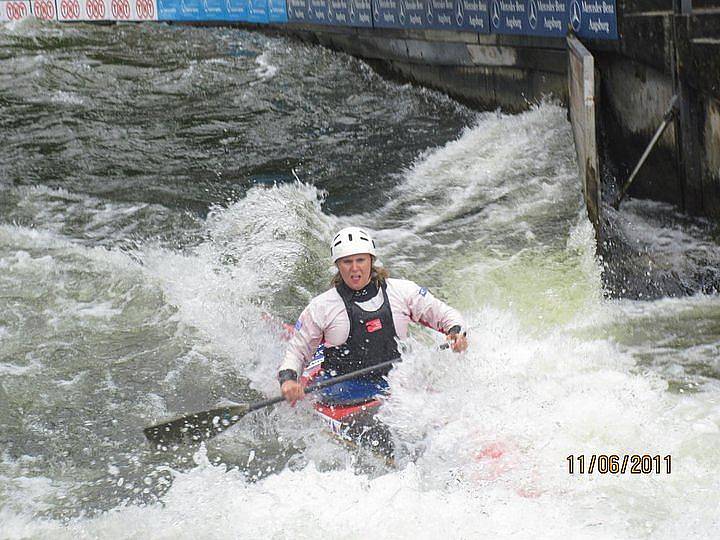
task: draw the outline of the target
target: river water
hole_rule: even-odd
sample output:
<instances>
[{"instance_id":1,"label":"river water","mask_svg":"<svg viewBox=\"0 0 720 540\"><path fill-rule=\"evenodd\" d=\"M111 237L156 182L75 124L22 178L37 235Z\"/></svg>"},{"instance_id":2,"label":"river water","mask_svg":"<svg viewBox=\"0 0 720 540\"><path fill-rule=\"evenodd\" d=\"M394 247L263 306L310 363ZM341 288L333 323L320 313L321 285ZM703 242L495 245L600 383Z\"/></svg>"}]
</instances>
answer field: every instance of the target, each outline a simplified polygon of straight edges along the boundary
<instances>
[{"instance_id":1,"label":"river water","mask_svg":"<svg viewBox=\"0 0 720 540\"><path fill-rule=\"evenodd\" d=\"M714 537L720 525L720 299L698 283L720 260L714 225L685 217L662 204L630 201L615 219L634 257L609 263L596 255L593 233L583 210L570 129L564 108L547 102L517 116L472 111L437 93L384 81L359 60L287 40L234 29L189 28L160 25L72 26L29 21L0 28L0 538L455 538L500 537L646 538ZM157 453L145 444L141 428L164 418L232 401L260 399L278 392L274 376L284 348L277 320L292 321L311 297L324 290L331 275L327 244L334 230L353 223L373 229L384 264L395 275L415 280L463 311L470 326L470 349L464 356L435 350L438 335L416 328L400 365L390 375L393 394L381 413L400 449L394 469L327 437L307 403L257 412L204 447ZM610 474L569 472L568 456L661 455L660 474Z\"/></svg>"}]
</instances>

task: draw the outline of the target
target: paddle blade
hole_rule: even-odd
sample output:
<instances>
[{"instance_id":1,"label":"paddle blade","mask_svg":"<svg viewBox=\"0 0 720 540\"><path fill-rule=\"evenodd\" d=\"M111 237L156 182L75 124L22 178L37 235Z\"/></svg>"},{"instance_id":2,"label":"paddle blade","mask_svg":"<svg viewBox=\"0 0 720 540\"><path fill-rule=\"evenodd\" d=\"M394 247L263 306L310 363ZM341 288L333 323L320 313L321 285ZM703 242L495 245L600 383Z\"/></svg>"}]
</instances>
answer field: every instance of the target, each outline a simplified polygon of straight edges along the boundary
<instances>
[{"instance_id":1,"label":"paddle blade","mask_svg":"<svg viewBox=\"0 0 720 540\"><path fill-rule=\"evenodd\" d=\"M185 416L145 428L144 433L147 439L152 443L164 446L168 445L208 440L221 433L239 421L250 410L246 404L222 407Z\"/></svg>"}]
</instances>

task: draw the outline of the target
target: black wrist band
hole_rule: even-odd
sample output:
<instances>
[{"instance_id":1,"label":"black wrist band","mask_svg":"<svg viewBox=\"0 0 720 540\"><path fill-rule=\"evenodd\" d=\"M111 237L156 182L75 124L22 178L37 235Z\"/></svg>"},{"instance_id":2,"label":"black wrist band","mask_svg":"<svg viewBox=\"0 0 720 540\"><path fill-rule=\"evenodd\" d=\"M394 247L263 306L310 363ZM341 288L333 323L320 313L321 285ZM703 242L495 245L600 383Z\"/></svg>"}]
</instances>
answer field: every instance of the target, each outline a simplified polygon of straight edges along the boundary
<instances>
[{"instance_id":1,"label":"black wrist band","mask_svg":"<svg viewBox=\"0 0 720 540\"><path fill-rule=\"evenodd\" d=\"M448 335L457 334L459 334L460 333L462 329L460 325L454 325L454 326L450 328L447 332ZM462 334L465 335L465 333Z\"/></svg>"},{"instance_id":2,"label":"black wrist band","mask_svg":"<svg viewBox=\"0 0 720 540\"><path fill-rule=\"evenodd\" d=\"M281 387L283 383L290 380L297 381L297 371L290 369L280 370L278 374L279 385L280 383Z\"/></svg>"}]
</instances>

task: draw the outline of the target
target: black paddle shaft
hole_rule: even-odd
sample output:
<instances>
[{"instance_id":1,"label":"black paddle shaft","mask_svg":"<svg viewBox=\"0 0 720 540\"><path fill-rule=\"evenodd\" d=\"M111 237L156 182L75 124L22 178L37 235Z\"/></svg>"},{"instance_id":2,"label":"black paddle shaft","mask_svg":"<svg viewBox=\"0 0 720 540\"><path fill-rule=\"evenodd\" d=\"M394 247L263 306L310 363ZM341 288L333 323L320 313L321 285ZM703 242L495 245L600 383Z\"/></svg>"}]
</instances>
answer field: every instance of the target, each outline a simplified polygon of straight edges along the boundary
<instances>
[{"instance_id":1,"label":"black paddle shaft","mask_svg":"<svg viewBox=\"0 0 720 540\"><path fill-rule=\"evenodd\" d=\"M176 443L187 442L198 442L209 439L228 429L249 412L261 409L275 404L284 400L283 395L253 403L227 406L188 415L145 428L144 433L147 439L151 442L161 446ZM401 362L401 358L381 363L316 383L305 388L304 393L310 394L329 386L389 368L395 363Z\"/></svg>"}]
</instances>

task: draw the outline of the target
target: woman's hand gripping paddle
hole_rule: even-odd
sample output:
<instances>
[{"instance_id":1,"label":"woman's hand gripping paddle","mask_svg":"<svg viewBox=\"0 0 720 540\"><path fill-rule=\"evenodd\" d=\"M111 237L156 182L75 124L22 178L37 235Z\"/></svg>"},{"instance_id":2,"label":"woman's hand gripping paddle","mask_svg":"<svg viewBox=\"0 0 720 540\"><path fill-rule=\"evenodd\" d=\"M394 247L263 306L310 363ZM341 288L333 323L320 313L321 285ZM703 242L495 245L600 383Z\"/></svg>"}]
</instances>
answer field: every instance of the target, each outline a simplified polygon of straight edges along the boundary
<instances>
[{"instance_id":1,"label":"woman's hand gripping paddle","mask_svg":"<svg viewBox=\"0 0 720 540\"><path fill-rule=\"evenodd\" d=\"M144 433L146 437L151 443L161 446L175 444L199 442L210 439L228 429L239 421L250 412L270 406L285 400L281 395L264 401L221 407L184 416L145 428ZM335 384L390 367L402 360L399 359L385 362L316 383L305 388L305 393L309 394Z\"/></svg>"}]
</instances>

